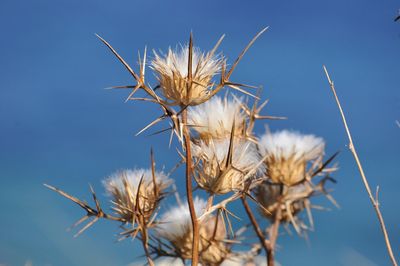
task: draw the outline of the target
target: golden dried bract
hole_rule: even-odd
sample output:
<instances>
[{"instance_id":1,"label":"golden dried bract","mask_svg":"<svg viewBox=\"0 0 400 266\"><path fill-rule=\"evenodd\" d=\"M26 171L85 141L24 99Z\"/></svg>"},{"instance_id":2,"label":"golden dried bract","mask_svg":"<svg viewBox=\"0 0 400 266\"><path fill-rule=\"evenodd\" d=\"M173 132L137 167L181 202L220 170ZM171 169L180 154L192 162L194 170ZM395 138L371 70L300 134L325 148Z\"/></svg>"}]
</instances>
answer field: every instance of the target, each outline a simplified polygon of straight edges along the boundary
<instances>
[{"instance_id":1,"label":"golden dried bract","mask_svg":"<svg viewBox=\"0 0 400 266\"><path fill-rule=\"evenodd\" d=\"M189 45L183 45L175 50L169 49L167 55L160 55L155 52L155 57L151 64L152 69L154 70L163 95L168 104L173 105L196 105L204 102L209 99L211 88L212 90L212 78L220 72L225 61L223 55L215 55L213 51L204 54L199 48L194 47L191 55L192 67L192 76L190 80L189 75Z\"/></svg>"},{"instance_id":2,"label":"golden dried bract","mask_svg":"<svg viewBox=\"0 0 400 266\"><path fill-rule=\"evenodd\" d=\"M325 145L323 139L312 135L303 135L299 133L285 130L274 133L267 133L260 138L259 147L261 154L266 157L265 161L267 170L267 176L276 184L282 183L288 186L294 185L304 180L307 176L307 165L315 160L321 160L324 154L324 149Z\"/></svg>"},{"instance_id":3,"label":"golden dried bract","mask_svg":"<svg viewBox=\"0 0 400 266\"><path fill-rule=\"evenodd\" d=\"M254 174L258 171L262 171L258 167L261 158L254 143L243 139L224 139L222 140L215 140L205 141L201 140L196 144L192 143L192 152L195 159L195 170L194 175L197 182L200 187L213 194L224 194L229 192L243 190L245 186L245 182L253 176L249 172Z\"/></svg>"},{"instance_id":4,"label":"golden dried bract","mask_svg":"<svg viewBox=\"0 0 400 266\"><path fill-rule=\"evenodd\" d=\"M164 194L167 187L172 184L172 180L167 177L163 172L155 172L153 177L152 170L138 169L133 170L125 170L115 173L103 181L106 190L113 198L114 207L113 208L118 215L126 220L126 222L134 222L135 217L142 216L146 222L148 221L157 207L159 201Z\"/></svg>"},{"instance_id":5,"label":"golden dried bract","mask_svg":"<svg viewBox=\"0 0 400 266\"><path fill-rule=\"evenodd\" d=\"M258 186L255 190L255 194L258 201L261 205L260 211L264 216L273 221L278 212L278 208L281 208L280 213L280 220L284 222L291 222L292 219L306 207L305 201L311 196L314 191L313 187L308 183L304 183L294 186L289 187L275 184L267 182L264 182Z\"/></svg>"}]
</instances>

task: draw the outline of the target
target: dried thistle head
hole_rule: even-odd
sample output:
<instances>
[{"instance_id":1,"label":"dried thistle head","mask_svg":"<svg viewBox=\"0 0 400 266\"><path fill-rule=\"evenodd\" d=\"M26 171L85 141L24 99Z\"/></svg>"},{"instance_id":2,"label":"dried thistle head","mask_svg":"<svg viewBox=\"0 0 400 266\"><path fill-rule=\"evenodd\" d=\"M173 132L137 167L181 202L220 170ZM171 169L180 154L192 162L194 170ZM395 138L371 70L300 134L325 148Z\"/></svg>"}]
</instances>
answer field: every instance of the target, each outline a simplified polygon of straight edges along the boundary
<instances>
[{"instance_id":1,"label":"dried thistle head","mask_svg":"<svg viewBox=\"0 0 400 266\"><path fill-rule=\"evenodd\" d=\"M192 143L192 153L194 157L194 161L195 169L194 174L196 181L200 187L213 194L224 194L232 191L243 190L245 186L245 182L252 176L250 173L255 174L259 168L259 164L261 158L254 143L243 139L225 139L221 140L213 140L205 141L201 140L197 143Z\"/></svg>"},{"instance_id":2,"label":"dried thistle head","mask_svg":"<svg viewBox=\"0 0 400 266\"><path fill-rule=\"evenodd\" d=\"M182 205L172 209L164 214L156 228L156 230L159 236L169 241L173 246L177 255L183 259L191 259L192 255L192 242L193 238L192 225L189 209L187 205ZM230 251L223 241L226 239L226 230L224 224L220 218L219 220L217 216L210 215L199 222L199 232L200 236L199 247L199 258L201 263L205 265L219 265L220 262L224 260L226 256ZM197 215L201 215L205 210L207 203L203 200L195 197L194 204Z\"/></svg>"},{"instance_id":3,"label":"dried thistle head","mask_svg":"<svg viewBox=\"0 0 400 266\"><path fill-rule=\"evenodd\" d=\"M307 164L315 160L321 160L324 154L324 150L325 144L322 138L316 137L313 135L303 135L297 132L293 132L285 130L270 134L268 132L261 137L259 143L259 148L262 155L267 157L265 162L267 169L267 176L275 183L282 183L288 186L294 185L305 179L307 175Z\"/></svg>"},{"instance_id":4,"label":"dried thistle head","mask_svg":"<svg viewBox=\"0 0 400 266\"><path fill-rule=\"evenodd\" d=\"M311 180L306 179L295 185L288 186L282 183L279 184L271 182L269 179L265 179L262 183L257 185L253 191L257 200L260 205L259 209L261 214L273 222L276 220L286 223L291 223L298 234L313 227L313 222L311 209L318 206L311 205L311 198L318 195L324 195L337 207L338 207L337 203L327 190L325 186L327 180L334 182L336 181L330 177L330 173L336 171L336 167L331 168L327 168L327 166L337 154L337 152L327 160L327 161L316 166L313 174L310 174ZM305 210L309 221L309 226L304 222L299 215L299 214ZM324 177L315 184L313 179L319 174L323 174Z\"/></svg>"},{"instance_id":5,"label":"dried thistle head","mask_svg":"<svg viewBox=\"0 0 400 266\"><path fill-rule=\"evenodd\" d=\"M133 170L125 170L115 173L103 181L106 190L113 198L114 208L115 212L127 222L135 222L135 217L143 217L145 222L149 220L157 207L159 202L164 195L168 186L172 184L172 180L167 177L163 172L158 172L154 171L154 175L151 169L137 169Z\"/></svg>"},{"instance_id":6,"label":"dried thistle head","mask_svg":"<svg viewBox=\"0 0 400 266\"><path fill-rule=\"evenodd\" d=\"M279 219L284 222L292 222L292 220L297 221L297 214L306 208L307 203L306 202L313 193L314 189L311 184L306 182L293 186L288 187L283 185L279 185L266 181L259 185L258 185L254 191L256 198L261 205L260 212L266 217L272 221L279 215ZM280 212L278 215L278 208L280 208Z\"/></svg>"},{"instance_id":7,"label":"dried thistle head","mask_svg":"<svg viewBox=\"0 0 400 266\"><path fill-rule=\"evenodd\" d=\"M222 139L229 138L233 125L235 126L234 131L237 136L243 136L246 125L246 117L241 105L242 104L240 99L230 99L226 96L223 98L215 96L208 101L202 104L192 108L189 108L188 113L188 124L199 134L199 138L206 141L212 139Z\"/></svg>"},{"instance_id":8,"label":"dried thistle head","mask_svg":"<svg viewBox=\"0 0 400 266\"><path fill-rule=\"evenodd\" d=\"M212 78L220 72L225 61L223 55L215 55L213 50L207 53L202 52L199 48L194 47L192 52L189 45L183 45L173 51L170 47L166 55L160 55L155 52L155 57L151 63L151 67L155 72L163 95L170 105L196 105L206 101L209 97L210 91L212 88ZM191 62L192 76L190 81L189 74L189 59L191 51Z\"/></svg>"}]
</instances>

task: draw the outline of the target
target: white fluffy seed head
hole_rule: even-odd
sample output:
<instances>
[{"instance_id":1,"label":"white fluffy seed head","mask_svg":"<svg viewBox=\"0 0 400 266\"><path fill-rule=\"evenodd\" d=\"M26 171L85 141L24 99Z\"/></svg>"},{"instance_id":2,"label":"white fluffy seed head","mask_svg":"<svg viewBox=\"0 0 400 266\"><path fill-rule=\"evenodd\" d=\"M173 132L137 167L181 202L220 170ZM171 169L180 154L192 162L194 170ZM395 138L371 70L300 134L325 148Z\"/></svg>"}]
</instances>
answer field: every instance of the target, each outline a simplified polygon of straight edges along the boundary
<instances>
[{"instance_id":1,"label":"white fluffy seed head","mask_svg":"<svg viewBox=\"0 0 400 266\"><path fill-rule=\"evenodd\" d=\"M324 150L325 144L323 139L314 135L303 135L298 132L294 131L283 130L273 133L267 133L261 136L259 143L260 151L264 154L269 154L272 156L279 157L287 159L293 157L294 159L298 159L302 158L307 161L315 159L322 154L323 154Z\"/></svg>"},{"instance_id":2,"label":"white fluffy seed head","mask_svg":"<svg viewBox=\"0 0 400 266\"><path fill-rule=\"evenodd\" d=\"M199 48L194 47L192 55L192 86L189 94L187 94L188 74L189 46L184 44L175 50L169 49L167 55L160 55L156 52L154 53L155 57L151 63L151 67L155 72L163 93L165 97L171 105L196 105L205 101L210 93L210 85L211 80L221 69L224 60L223 56L209 53L206 54L201 52Z\"/></svg>"},{"instance_id":3,"label":"white fluffy seed head","mask_svg":"<svg viewBox=\"0 0 400 266\"><path fill-rule=\"evenodd\" d=\"M296 184L304 179L306 175L306 171L307 163L314 160L322 157L324 153L325 144L322 138L311 135L303 135L297 132L285 130L270 134L272 133L267 133L260 137L259 148L262 155L267 157L266 161L267 171L267 175L271 178L273 182L282 183L288 186Z\"/></svg>"},{"instance_id":4,"label":"white fluffy seed head","mask_svg":"<svg viewBox=\"0 0 400 266\"><path fill-rule=\"evenodd\" d=\"M227 97L222 98L218 96L213 96L210 100L200 105L188 109L188 123L199 135L201 139L207 140L211 138L217 139L229 137L232 130L233 123L235 120L235 135L238 136L242 134L245 127L246 117L241 107L241 100L231 99Z\"/></svg>"},{"instance_id":5,"label":"white fluffy seed head","mask_svg":"<svg viewBox=\"0 0 400 266\"><path fill-rule=\"evenodd\" d=\"M185 236L187 233L192 231L192 225L190 213L188 206L185 204L173 208L168 211L161 217L160 222L156 229L157 233L162 237L172 242ZM202 199L197 197L194 199L194 203L195 211L197 216L201 216L205 209L207 203Z\"/></svg>"},{"instance_id":6,"label":"white fluffy seed head","mask_svg":"<svg viewBox=\"0 0 400 266\"><path fill-rule=\"evenodd\" d=\"M184 259L189 259L192 255L192 223L189 208L186 204L174 208L165 213L161 218L156 228L156 231L159 236L169 241L175 248L180 257ZM226 237L226 231L223 223L221 219L216 222L217 217L210 215L199 222L199 229L200 239L199 244L200 262L206 265L218 265L226 257L228 250L223 241ZM199 198L194 198L194 205L197 216L201 216L205 211L207 202Z\"/></svg>"},{"instance_id":7,"label":"white fluffy seed head","mask_svg":"<svg viewBox=\"0 0 400 266\"><path fill-rule=\"evenodd\" d=\"M251 173L255 174L264 170L257 166L260 164L261 158L254 143L243 139L239 139L233 140L232 155L232 162L227 164L229 152L230 139L216 140L210 139L212 140L206 141L200 140L197 144L193 143L192 146L192 152L196 162L195 178L200 187L214 194L224 194L229 192L244 189L245 181L253 176Z\"/></svg>"},{"instance_id":8,"label":"white fluffy seed head","mask_svg":"<svg viewBox=\"0 0 400 266\"><path fill-rule=\"evenodd\" d=\"M157 205L159 199L163 194L168 186L172 184L172 180L167 177L163 172L155 172L155 183L154 185L152 171L149 169L127 169L115 173L103 180L103 184L108 194L113 197L114 207L115 211L128 222L131 222L135 212L136 205L147 220L152 214ZM142 182L140 186L138 185Z\"/></svg>"}]
</instances>

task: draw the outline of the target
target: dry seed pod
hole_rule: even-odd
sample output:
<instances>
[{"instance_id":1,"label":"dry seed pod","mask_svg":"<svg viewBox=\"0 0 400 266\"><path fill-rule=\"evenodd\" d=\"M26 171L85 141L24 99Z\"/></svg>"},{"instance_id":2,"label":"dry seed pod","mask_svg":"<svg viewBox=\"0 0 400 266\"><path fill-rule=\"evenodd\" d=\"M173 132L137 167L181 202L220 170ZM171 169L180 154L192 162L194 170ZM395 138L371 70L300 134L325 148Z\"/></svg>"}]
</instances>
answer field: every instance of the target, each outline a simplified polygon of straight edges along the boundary
<instances>
[{"instance_id":1,"label":"dry seed pod","mask_svg":"<svg viewBox=\"0 0 400 266\"><path fill-rule=\"evenodd\" d=\"M192 153L195 159L195 167L194 176L199 186L204 189L213 194L224 194L232 191L243 190L245 185L245 181L252 176L247 174L252 171L256 173L256 169L261 158L254 143L243 139L225 139L221 140L211 140L206 142L202 140L197 144L192 143ZM258 171L262 171L260 168Z\"/></svg>"},{"instance_id":2,"label":"dry seed pod","mask_svg":"<svg viewBox=\"0 0 400 266\"><path fill-rule=\"evenodd\" d=\"M294 185L300 182L306 178L307 164L312 161L317 159L321 159L324 154L324 149L325 145L323 139L312 135L303 135L299 133L285 130L271 134L268 132L261 137L259 143L259 148L262 155L267 157L266 159L267 175L274 183L282 183L288 186Z\"/></svg>"},{"instance_id":3,"label":"dry seed pod","mask_svg":"<svg viewBox=\"0 0 400 266\"><path fill-rule=\"evenodd\" d=\"M188 113L188 123L199 135L200 139L204 140L229 138L231 133L233 124L235 123L234 131L236 136L243 136L246 124L246 117L241 107L240 99L228 99L228 97L222 98L218 96L215 96L208 101L195 107L189 108Z\"/></svg>"},{"instance_id":4,"label":"dry seed pod","mask_svg":"<svg viewBox=\"0 0 400 266\"><path fill-rule=\"evenodd\" d=\"M192 224L189 209L186 204L174 208L164 214L160 220L156 230L159 236L169 241L175 249L178 256L184 259L190 259L192 255ZM224 260L229 251L223 240L226 240L226 229L221 219L219 219L215 216L210 215L199 222L200 229L199 232L200 236L199 249L200 262L204 265L219 265L220 262ZM206 207L206 201L195 197L194 204L196 213L199 217L203 213Z\"/></svg>"},{"instance_id":5,"label":"dry seed pod","mask_svg":"<svg viewBox=\"0 0 400 266\"><path fill-rule=\"evenodd\" d=\"M146 221L148 221L157 206L159 201L164 194L167 187L172 184L172 180L167 177L163 172L154 172L154 178L151 170L139 169L133 170L125 170L115 173L103 181L106 190L113 198L114 207L113 208L117 214L128 222L133 222L135 215L142 214Z\"/></svg>"},{"instance_id":6,"label":"dry seed pod","mask_svg":"<svg viewBox=\"0 0 400 266\"><path fill-rule=\"evenodd\" d=\"M167 55L160 55L155 52L155 57L151 64L152 69L156 72L156 76L160 85L161 90L165 98L170 105L196 105L206 101L208 99L212 86L211 81L213 77L221 71L222 66L224 63L224 58L220 55L214 55L214 51L206 53L201 52L199 48L193 48L192 59L192 79L191 88L188 95L188 83L190 82L188 77L189 53L189 45L185 45L175 50L169 49Z\"/></svg>"},{"instance_id":7,"label":"dry seed pod","mask_svg":"<svg viewBox=\"0 0 400 266\"><path fill-rule=\"evenodd\" d=\"M266 181L261 184L257 186L254 192L257 200L264 208L260 208L260 212L266 217L272 221L274 221L276 215L279 207L281 209L280 216L280 220L284 222L292 222L293 219L297 220L296 215L306 208L306 204L305 201L313 194L314 190L310 184L306 182L299 184L295 186L287 187L288 186L274 184Z\"/></svg>"}]
</instances>

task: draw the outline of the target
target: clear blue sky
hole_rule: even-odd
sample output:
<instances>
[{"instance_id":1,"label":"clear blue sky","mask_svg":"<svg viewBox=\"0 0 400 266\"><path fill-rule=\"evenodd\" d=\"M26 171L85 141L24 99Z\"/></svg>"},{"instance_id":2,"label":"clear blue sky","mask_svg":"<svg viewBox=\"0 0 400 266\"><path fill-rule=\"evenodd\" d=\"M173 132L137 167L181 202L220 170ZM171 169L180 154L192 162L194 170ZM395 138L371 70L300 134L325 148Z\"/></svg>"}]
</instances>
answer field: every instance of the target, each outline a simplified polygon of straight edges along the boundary
<instances>
[{"instance_id":1,"label":"clear blue sky","mask_svg":"<svg viewBox=\"0 0 400 266\"><path fill-rule=\"evenodd\" d=\"M172 167L177 158L173 149L168 149L166 135L133 137L136 132L160 112L155 106L139 103L123 103L125 93L102 90L111 85L124 85L132 82L129 75L93 34L97 33L110 41L132 65L137 61L137 51L147 46L152 49L165 49L187 40L189 33L193 30L196 46L209 49L223 32L227 35L221 49L232 60L256 32L267 25L271 27L255 44L238 67L233 77L237 81L264 86L263 97L271 100L265 111L270 114L288 116L289 120L268 123L272 130L287 128L315 134L326 138L328 153L343 150L338 159L341 170L334 175L338 181L333 194L342 207L339 211L323 199L316 201L333 209L329 211L314 211L316 230L310 234L309 243L295 236L282 235L276 259L284 265L389 265L381 233L351 156L346 148L346 139L339 115L322 70L322 64L326 64L334 80L368 176L373 187L379 184L382 208L392 240L395 254L400 255L400 216L398 203L400 144L400 128L396 127L395 120L400 118L400 24L393 21L400 5L399 1L310 1L240 1L234 0L206 1L94 1L38 1L1 0L0 5L0 217L0 264L19 265L31 260L34 265L126 265L142 254L138 246L130 241L116 243L117 224L101 222L77 239L64 230L83 214L79 208L43 187L41 183L51 183L90 201L87 184L92 183L103 199L101 179L116 170L135 166L147 167L150 146L154 146L158 166ZM178 186L183 184L182 176L177 172ZM264 126L261 122L256 129L259 134Z\"/></svg>"}]
</instances>

